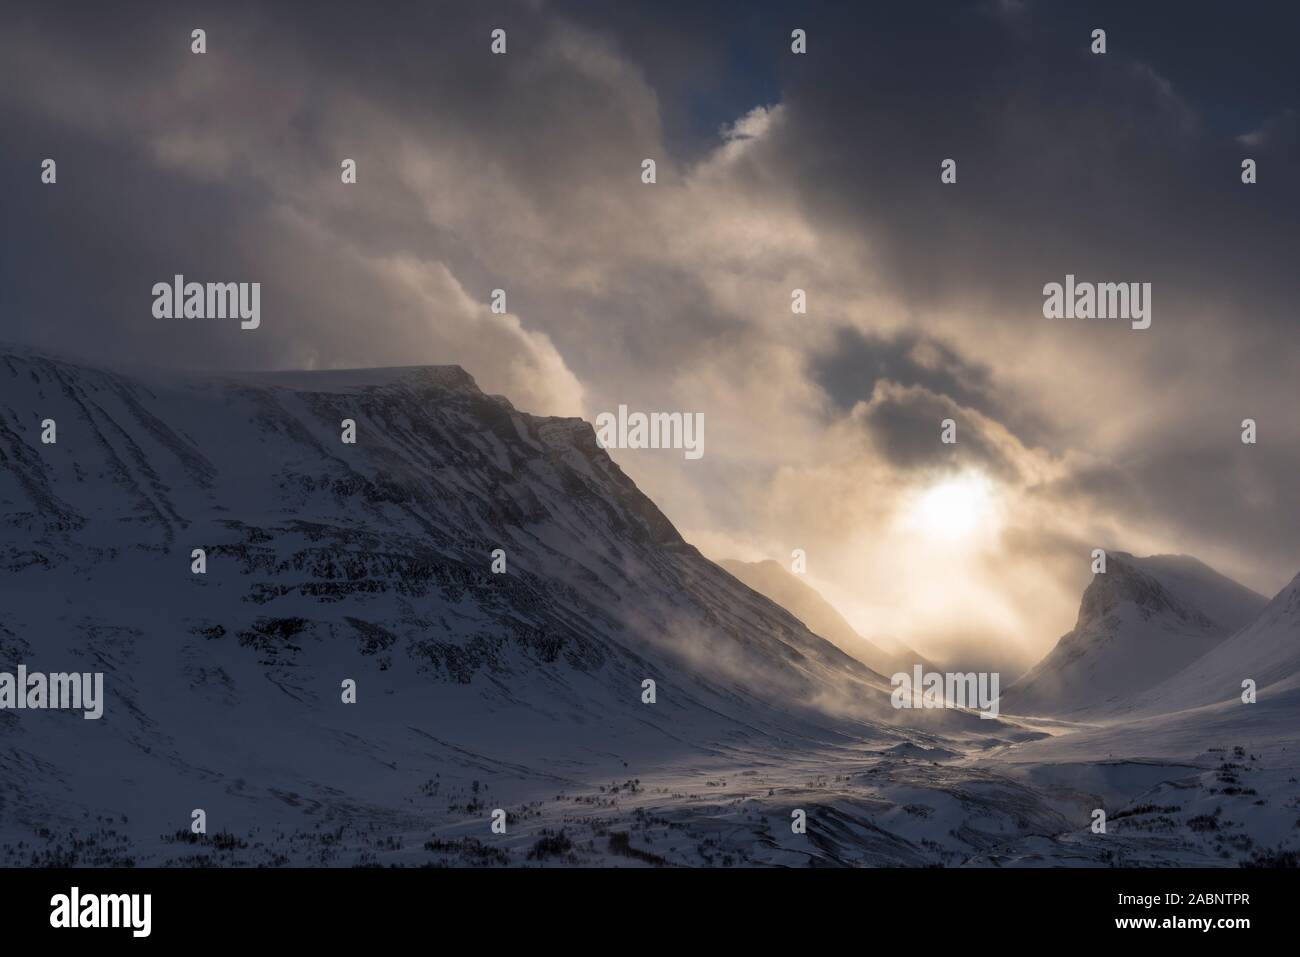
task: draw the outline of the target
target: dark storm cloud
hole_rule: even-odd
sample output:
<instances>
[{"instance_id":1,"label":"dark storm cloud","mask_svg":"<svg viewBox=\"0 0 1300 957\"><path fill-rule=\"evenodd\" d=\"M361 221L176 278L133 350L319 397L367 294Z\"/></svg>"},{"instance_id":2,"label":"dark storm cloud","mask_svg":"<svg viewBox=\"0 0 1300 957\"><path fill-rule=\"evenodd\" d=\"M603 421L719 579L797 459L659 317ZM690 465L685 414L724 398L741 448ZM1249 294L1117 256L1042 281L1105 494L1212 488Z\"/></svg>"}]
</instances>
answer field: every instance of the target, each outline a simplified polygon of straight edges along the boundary
<instances>
[{"instance_id":1,"label":"dark storm cloud","mask_svg":"<svg viewBox=\"0 0 1300 957\"><path fill-rule=\"evenodd\" d=\"M903 386L921 386L930 393L950 399L953 405L972 409L1002 423L1027 445L1036 444L1049 435L1031 406L998 382L990 366L968 359L946 343L918 332L873 333L847 327L837 330L828 349L811 357L809 368L811 377L830 396L838 415L851 410L856 403L870 400L878 382L893 382ZM927 429L920 430L926 442L932 437Z\"/></svg>"},{"instance_id":2,"label":"dark storm cloud","mask_svg":"<svg viewBox=\"0 0 1300 957\"><path fill-rule=\"evenodd\" d=\"M811 369L814 377L843 412L849 410L859 401L869 399L877 381L887 380L906 385L922 385L931 391L945 394L968 406L990 413L992 397L990 369L965 361L945 344L924 338L918 333L904 333L891 336L870 334L851 328L841 328L836 334L832 351L814 358Z\"/></svg>"},{"instance_id":3,"label":"dark storm cloud","mask_svg":"<svg viewBox=\"0 0 1300 957\"><path fill-rule=\"evenodd\" d=\"M808 27L817 54L790 63L783 76L790 122L780 132L795 182L824 218L870 231L910 301L997 297L1008 323L1039 311L1043 283L1064 274L1134 276L1159 284L1168 305L1223 286L1248 287L1267 302L1290 301L1298 287L1290 263L1300 232L1295 149L1280 137L1247 150L1235 137L1266 118L1259 113L1275 102L1276 90L1264 90L1251 117L1212 124L1186 99L1178 81L1157 71L1162 51L1195 38L1207 44L1201 61L1173 60L1183 72L1215 75L1224 86L1240 86L1243 78L1222 68L1215 54L1223 44L1256 44L1265 17L1244 37L1223 7L1145 4L1094 8L1031 5L1017 20L1018 30L976 5L914 5L901 15L894 7L861 12L847 28L825 11ZM1247 154L1273 173L1266 187L1244 195L1238 172ZM1155 47L1133 41L1157 17L1168 28ZM1094 26L1108 28L1109 53L1093 56L1087 46ZM940 185L939 162L950 156L958 161L958 186Z\"/></svg>"},{"instance_id":4,"label":"dark storm cloud","mask_svg":"<svg viewBox=\"0 0 1300 957\"><path fill-rule=\"evenodd\" d=\"M863 423L874 442L875 448L895 467L907 470L921 469L955 471L971 466L1004 481L1015 483L1023 480L1018 467L1000 444L988 433L981 420L970 418L951 398L920 388L883 391L859 411ZM957 441L952 444L940 443L942 424L947 418L953 420Z\"/></svg>"}]
</instances>

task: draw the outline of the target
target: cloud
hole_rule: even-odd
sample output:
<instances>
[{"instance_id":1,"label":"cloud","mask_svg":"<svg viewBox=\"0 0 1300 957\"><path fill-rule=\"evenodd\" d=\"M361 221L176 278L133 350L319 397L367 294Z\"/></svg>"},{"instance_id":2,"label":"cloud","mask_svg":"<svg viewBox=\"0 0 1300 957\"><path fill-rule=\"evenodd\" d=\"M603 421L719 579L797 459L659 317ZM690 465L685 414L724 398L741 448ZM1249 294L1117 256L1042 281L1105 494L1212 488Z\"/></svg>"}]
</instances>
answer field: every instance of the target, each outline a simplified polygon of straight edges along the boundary
<instances>
[{"instance_id":1,"label":"cloud","mask_svg":"<svg viewBox=\"0 0 1300 957\"><path fill-rule=\"evenodd\" d=\"M870 400L856 405L852 413L867 429L877 450L891 464L904 470L976 467L1006 482L1018 484L1022 479L1016 460L1019 443L997 423L961 406L950 397L916 386L904 387L880 381ZM939 440L945 420L953 421L955 442L947 445Z\"/></svg>"},{"instance_id":2,"label":"cloud","mask_svg":"<svg viewBox=\"0 0 1300 957\"><path fill-rule=\"evenodd\" d=\"M70 17L20 3L0 41L0 115L9 148L0 157L8 223L0 258L7 336L95 355L181 366L314 367L456 362L527 411L593 415L617 407L706 413L708 442L703 460L619 450L614 456L692 540L717 557L786 558L795 546L809 550L811 574L863 630L952 646L963 632L1030 657L1072 622L1088 547L1191 551L1264 592L1289 580L1300 562L1291 528L1300 423L1289 413L1300 357L1276 346L1294 331L1297 184L1281 172L1296 160L1295 110L1274 98L1247 112L1253 93L1212 64L1188 64L1155 13L1105 6L1112 53L1087 52L1092 13L1019 2L890 9L813 4L801 11L810 53L790 55L788 15L769 5L700 5L668 17L649 4L434 5L410 2L373 17L344 4L314 4L308 17L252 6L171 5L130 15L93 10ZM927 483L966 469L996 478L1003 521L998 536L959 548L909 539L896 521ZM263 327L254 334L151 319L149 288L172 273L263 282ZM1041 319L1041 287L1065 276L1154 283L1151 330ZM1239 184L1244 134L1261 163L1258 187ZM59 186L43 188L33 171L44 155L59 157ZM1241 447L1237 422L1259 418L1262 445ZM495 25L508 29L509 54L492 57L486 40ZM203 22L210 53L189 54L189 31ZM958 446L937 442L944 417L958 420ZM939 161L957 159L958 184L940 184ZM342 158L358 160L357 185L339 183ZM507 316L486 308L493 288L508 291ZM1192 35L1216 36L1214 24L1185 13ZM643 158L657 159L658 183L639 182ZM792 289L807 291L808 314L790 312Z\"/></svg>"}]
</instances>

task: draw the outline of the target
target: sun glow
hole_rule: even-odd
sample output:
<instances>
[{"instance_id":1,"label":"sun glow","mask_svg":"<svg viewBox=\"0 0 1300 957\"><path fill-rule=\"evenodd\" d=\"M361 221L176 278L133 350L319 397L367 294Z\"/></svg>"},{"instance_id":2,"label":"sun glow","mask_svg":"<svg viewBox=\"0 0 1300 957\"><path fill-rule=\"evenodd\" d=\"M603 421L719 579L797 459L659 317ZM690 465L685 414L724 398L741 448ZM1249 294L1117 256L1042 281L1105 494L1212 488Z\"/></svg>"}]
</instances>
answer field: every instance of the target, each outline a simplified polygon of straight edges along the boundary
<instances>
[{"instance_id":1,"label":"sun glow","mask_svg":"<svg viewBox=\"0 0 1300 957\"><path fill-rule=\"evenodd\" d=\"M941 481L920 493L907 513L908 527L933 539L947 541L968 539L981 530L991 529L996 523L996 504L994 491L988 479L981 475L972 473Z\"/></svg>"}]
</instances>

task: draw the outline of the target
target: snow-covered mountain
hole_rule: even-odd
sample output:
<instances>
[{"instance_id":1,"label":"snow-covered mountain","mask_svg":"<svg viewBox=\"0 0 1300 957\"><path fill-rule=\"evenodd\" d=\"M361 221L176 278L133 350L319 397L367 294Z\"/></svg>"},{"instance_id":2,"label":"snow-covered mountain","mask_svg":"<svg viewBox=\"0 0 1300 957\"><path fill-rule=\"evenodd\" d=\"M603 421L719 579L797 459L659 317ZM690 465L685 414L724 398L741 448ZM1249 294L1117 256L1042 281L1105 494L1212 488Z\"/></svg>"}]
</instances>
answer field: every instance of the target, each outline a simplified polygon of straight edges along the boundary
<instances>
[{"instance_id":1,"label":"snow-covered mountain","mask_svg":"<svg viewBox=\"0 0 1300 957\"><path fill-rule=\"evenodd\" d=\"M1003 693L1003 709L1016 714L1066 715L1121 708L1135 695L1150 688L1202 657L1259 614L1268 600L1187 555L1161 555L1139 558L1123 552L1107 553L1107 572L1096 575L1085 591L1075 625L1042 661Z\"/></svg>"},{"instance_id":2,"label":"snow-covered mountain","mask_svg":"<svg viewBox=\"0 0 1300 957\"><path fill-rule=\"evenodd\" d=\"M0 709L0 865L270 865L816 865L1106 862L1114 846L1078 846L1103 783L1106 806L1143 808L1152 788L1189 795L1188 776L1204 778L1184 815L1195 820L1220 799L1221 749L1268 745L1244 774L1268 804L1231 810L1232 841L1136 834L1129 848L1147 863L1231 863L1263 848L1286 854L1300 841L1284 792L1295 772L1297 692L1261 694L1261 705L1138 718L1115 730L1049 721L991 720L958 710L895 711L887 680L700 555L599 447L587 422L530 416L483 392L457 367L207 376L118 375L15 348L0 348L0 671L103 672L104 717L87 721L76 711ZM194 810L206 812L207 834L190 831ZM489 829L495 808L506 812L507 833ZM1112 768L1126 756L1141 759L1135 773ZM194 549L205 551L206 573L194 574ZM341 442L345 419L355 425L356 444ZM341 687L356 681L356 703L344 703ZM807 833L791 829L798 811L807 813Z\"/></svg>"},{"instance_id":3,"label":"snow-covered mountain","mask_svg":"<svg viewBox=\"0 0 1300 957\"><path fill-rule=\"evenodd\" d=\"M919 663L928 671L932 666L930 662L905 646L892 650L887 650L859 634L820 593L775 561L746 562L726 559L719 562L721 566L749 587L770 599L797 617L812 631L831 642L847 654L863 662L881 675L890 676L901 671L911 673L913 666Z\"/></svg>"},{"instance_id":4,"label":"snow-covered mountain","mask_svg":"<svg viewBox=\"0 0 1300 957\"><path fill-rule=\"evenodd\" d=\"M0 770L8 783L0 829L13 837L94 817L128 817L154 836L188 826L191 808L205 807L215 830L267 826L269 808L333 803L385 815L416 808L428 788L474 796L453 802L483 824L482 804L599 782L671 761L776 753L851 743L887 746L918 740L889 704L888 682L702 557L599 447L588 422L521 414L505 398L485 395L459 367L219 376L120 376L20 349L0 351L0 649L2 670L105 671L106 713L99 722L56 711L0 711ZM997 724L961 712L910 715L911 723L988 736ZM341 702L343 680L357 681L357 704ZM193 549L206 552L206 574L192 572ZM356 444L342 442L345 419L355 423ZM657 682L655 703L643 703L645 680ZM506 571L491 570L498 548ZM40 441L51 420L55 442Z\"/></svg>"},{"instance_id":5,"label":"snow-covered mountain","mask_svg":"<svg viewBox=\"0 0 1300 957\"><path fill-rule=\"evenodd\" d=\"M1083 827L1045 842L1037 837L1022 839L972 863L1027 864L1086 862L1127 866L1179 863L1204 865L1239 861L1293 867L1300 847L1296 824L1300 795L1296 785L1300 762L1300 582L1299 575L1251 623L1163 682L1114 704L1105 715L1089 715L1089 723L1069 726L1066 732L1002 749L991 762L1027 785L1092 794L1093 806L1107 811L1109 829L1100 836ZM1242 682L1248 677L1256 683L1255 700L1243 700Z\"/></svg>"}]
</instances>

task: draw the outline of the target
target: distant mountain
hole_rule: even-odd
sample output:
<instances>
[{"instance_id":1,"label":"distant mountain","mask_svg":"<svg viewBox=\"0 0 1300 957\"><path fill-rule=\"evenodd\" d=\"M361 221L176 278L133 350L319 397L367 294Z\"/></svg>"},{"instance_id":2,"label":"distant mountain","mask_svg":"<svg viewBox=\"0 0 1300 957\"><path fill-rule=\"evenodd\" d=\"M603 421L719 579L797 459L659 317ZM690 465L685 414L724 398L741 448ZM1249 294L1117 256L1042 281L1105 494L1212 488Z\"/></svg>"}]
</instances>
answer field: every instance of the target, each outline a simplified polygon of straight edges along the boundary
<instances>
[{"instance_id":1,"label":"distant mountain","mask_svg":"<svg viewBox=\"0 0 1300 957\"><path fill-rule=\"evenodd\" d=\"M889 676L899 671L911 673L914 665L919 663L928 670L931 666L928 661L905 647L896 652L887 651L859 634L817 591L776 561L744 562L726 559L717 563L742 582L790 612L813 632L828 640L847 654L863 662L879 674Z\"/></svg>"},{"instance_id":2,"label":"distant mountain","mask_svg":"<svg viewBox=\"0 0 1300 957\"><path fill-rule=\"evenodd\" d=\"M1065 715L1123 709L1135 695L1148 690L1204 656L1260 613L1268 600L1189 556L1163 555L1139 558L1120 551L1108 553L1106 573L1096 575L1083 596L1076 624L1038 664L1002 694L1003 712L1026 715Z\"/></svg>"}]
</instances>

